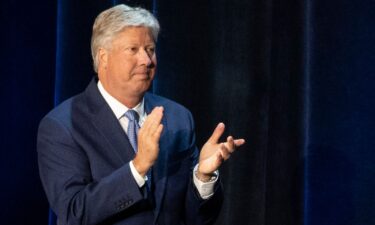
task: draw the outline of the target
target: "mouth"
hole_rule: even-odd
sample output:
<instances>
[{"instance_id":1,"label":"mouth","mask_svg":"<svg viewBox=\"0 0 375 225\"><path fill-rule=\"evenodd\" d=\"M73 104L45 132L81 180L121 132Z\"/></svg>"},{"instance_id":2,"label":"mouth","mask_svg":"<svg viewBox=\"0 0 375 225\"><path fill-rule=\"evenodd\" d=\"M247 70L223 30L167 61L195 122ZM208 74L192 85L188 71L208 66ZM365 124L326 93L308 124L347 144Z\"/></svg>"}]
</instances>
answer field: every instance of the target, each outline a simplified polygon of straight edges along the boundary
<instances>
[{"instance_id":1,"label":"mouth","mask_svg":"<svg viewBox=\"0 0 375 225\"><path fill-rule=\"evenodd\" d=\"M134 75L132 76L144 79L149 79L150 77L149 73L147 72L137 72L132 74Z\"/></svg>"},{"instance_id":2,"label":"mouth","mask_svg":"<svg viewBox=\"0 0 375 225\"><path fill-rule=\"evenodd\" d=\"M133 71L132 72L132 76L133 76L138 79L145 80L146 80L150 79L153 73L153 70L144 66L140 66L136 68L135 67Z\"/></svg>"},{"instance_id":3,"label":"mouth","mask_svg":"<svg viewBox=\"0 0 375 225\"><path fill-rule=\"evenodd\" d=\"M133 73L133 75L144 75L148 76L149 72L137 72Z\"/></svg>"}]
</instances>

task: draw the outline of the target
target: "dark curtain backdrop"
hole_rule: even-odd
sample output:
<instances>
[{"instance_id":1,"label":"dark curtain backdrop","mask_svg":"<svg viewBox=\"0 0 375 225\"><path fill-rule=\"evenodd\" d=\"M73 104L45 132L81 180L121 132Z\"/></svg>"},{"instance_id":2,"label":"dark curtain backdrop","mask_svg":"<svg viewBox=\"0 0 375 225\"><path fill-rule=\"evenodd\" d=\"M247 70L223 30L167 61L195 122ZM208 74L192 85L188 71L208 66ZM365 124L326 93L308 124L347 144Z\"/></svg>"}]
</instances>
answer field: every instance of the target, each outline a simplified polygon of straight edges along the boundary
<instances>
[{"instance_id":1,"label":"dark curtain backdrop","mask_svg":"<svg viewBox=\"0 0 375 225\"><path fill-rule=\"evenodd\" d=\"M54 218L49 216L48 204L39 180L36 157L36 134L38 122L53 106L82 91L94 74L90 54L91 26L98 13L114 4L125 3L134 6L140 5L154 12L161 24L161 32L157 46L158 72L151 91L179 102L191 110L195 118L198 147L204 143L218 122L223 121L227 126L226 134L244 137L248 141L220 170L226 198L217 225L247 224L256 225L375 225L375 154L373 150L375 143L374 95L375 79L375 2L371 0L347 1L303 0L256 0L176 1L171 0L107 1L102 0L80 1L68 0L46 1L8 1L0 1L1 47L0 55L1 93L1 189L0 224L53 224Z\"/></svg>"}]
</instances>

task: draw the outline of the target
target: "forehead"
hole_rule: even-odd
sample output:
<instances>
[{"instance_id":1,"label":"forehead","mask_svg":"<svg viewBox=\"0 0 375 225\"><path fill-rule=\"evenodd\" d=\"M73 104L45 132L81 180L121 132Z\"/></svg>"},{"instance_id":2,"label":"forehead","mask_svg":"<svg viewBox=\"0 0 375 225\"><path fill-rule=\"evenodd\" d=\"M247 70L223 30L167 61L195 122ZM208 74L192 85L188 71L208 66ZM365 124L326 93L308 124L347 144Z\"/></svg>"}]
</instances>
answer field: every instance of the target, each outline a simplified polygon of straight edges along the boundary
<instances>
[{"instance_id":1,"label":"forehead","mask_svg":"<svg viewBox=\"0 0 375 225\"><path fill-rule=\"evenodd\" d=\"M151 29L147 27L137 26L134 26L130 27L126 27L117 34L113 39L112 44L126 44L130 43L141 44L154 44L154 40L153 38Z\"/></svg>"}]
</instances>

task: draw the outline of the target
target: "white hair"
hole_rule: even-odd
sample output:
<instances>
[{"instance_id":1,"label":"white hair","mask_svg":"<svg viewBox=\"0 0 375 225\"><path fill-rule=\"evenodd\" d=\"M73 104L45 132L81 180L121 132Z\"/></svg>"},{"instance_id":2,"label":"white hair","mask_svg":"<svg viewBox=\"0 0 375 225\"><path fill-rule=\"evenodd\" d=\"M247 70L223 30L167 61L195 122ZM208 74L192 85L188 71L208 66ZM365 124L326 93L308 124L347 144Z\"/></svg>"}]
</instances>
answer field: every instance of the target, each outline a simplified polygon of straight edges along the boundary
<instances>
[{"instance_id":1,"label":"white hair","mask_svg":"<svg viewBox=\"0 0 375 225\"><path fill-rule=\"evenodd\" d=\"M121 4L108 9L99 14L95 20L91 39L91 52L93 60L94 68L95 72L98 72L98 63L99 65L98 51L100 47L109 48L111 42L115 36L119 33L126 27L130 27L139 26L146 27L150 29L152 33L154 41L156 42L160 28L158 20L147 10L139 7L131 7L124 4Z\"/></svg>"}]
</instances>

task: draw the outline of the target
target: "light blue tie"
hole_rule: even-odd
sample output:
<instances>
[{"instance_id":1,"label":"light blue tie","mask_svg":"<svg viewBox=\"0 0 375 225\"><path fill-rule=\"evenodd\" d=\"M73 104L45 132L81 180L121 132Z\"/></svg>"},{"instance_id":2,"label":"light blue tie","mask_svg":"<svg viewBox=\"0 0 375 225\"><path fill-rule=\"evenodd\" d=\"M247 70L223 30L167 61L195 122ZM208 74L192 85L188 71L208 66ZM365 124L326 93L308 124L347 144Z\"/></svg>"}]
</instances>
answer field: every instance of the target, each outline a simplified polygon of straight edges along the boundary
<instances>
[{"instance_id":1,"label":"light blue tie","mask_svg":"<svg viewBox=\"0 0 375 225\"><path fill-rule=\"evenodd\" d=\"M131 144L134 150L134 152L137 152L137 138L138 132L140 128L139 123L139 117L138 113L134 110L129 109L124 115L129 120L127 132L128 137Z\"/></svg>"}]
</instances>

